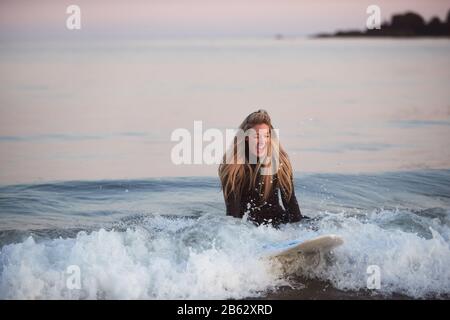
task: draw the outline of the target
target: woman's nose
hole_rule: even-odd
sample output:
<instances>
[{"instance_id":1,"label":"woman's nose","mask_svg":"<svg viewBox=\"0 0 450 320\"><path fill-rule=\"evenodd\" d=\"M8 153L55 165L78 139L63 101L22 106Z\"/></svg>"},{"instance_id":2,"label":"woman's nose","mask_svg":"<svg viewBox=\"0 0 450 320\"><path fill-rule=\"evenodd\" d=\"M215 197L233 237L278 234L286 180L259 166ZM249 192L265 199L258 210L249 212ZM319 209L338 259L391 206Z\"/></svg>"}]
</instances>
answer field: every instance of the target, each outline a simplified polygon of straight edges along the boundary
<instances>
[{"instance_id":1,"label":"woman's nose","mask_svg":"<svg viewBox=\"0 0 450 320\"><path fill-rule=\"evenodd\" d=\"M258 141L259 144L261 145L265 145L267 140L265 136L259 136Z\"/></svg>"}]
</instances>

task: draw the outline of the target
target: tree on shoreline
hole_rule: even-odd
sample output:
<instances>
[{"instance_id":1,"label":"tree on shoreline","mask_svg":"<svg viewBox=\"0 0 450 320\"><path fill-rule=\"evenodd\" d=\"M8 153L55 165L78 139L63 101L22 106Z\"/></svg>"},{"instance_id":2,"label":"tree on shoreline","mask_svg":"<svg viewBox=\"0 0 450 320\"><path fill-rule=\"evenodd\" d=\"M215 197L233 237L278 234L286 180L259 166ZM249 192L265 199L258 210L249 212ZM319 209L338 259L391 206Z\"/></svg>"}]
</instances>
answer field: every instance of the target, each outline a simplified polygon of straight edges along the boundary
<instances>
[{"instance_id":1,"label":"tree on shoreline","mask_svg":"<svg viewBox=\"0 0 450 320\"><path fill-rule=\"evenodd\" d=\"M450 37L450 10L449 10L445 21L441 21L438 17L432 17L428 23L425 20L421 15L413 12L407 12L403 14L397 14L393 15L390 22L385 22L381 25L381 29L376 29L360 31L359 30L339 31L332 34L319 34L315 37L378 37L386 36L389 37Z\"/></svg>"}]
</instances>

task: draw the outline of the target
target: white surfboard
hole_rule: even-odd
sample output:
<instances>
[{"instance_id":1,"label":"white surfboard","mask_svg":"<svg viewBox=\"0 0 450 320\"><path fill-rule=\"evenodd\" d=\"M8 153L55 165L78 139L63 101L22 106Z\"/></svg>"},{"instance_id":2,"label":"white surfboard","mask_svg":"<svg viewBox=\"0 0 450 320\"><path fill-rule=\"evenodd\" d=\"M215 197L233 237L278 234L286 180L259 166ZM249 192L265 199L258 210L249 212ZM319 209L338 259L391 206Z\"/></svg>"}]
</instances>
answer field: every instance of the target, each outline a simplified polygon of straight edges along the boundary
<instances>
[{"instance_id":1,"label":"white surfboard","mask_svg":"<svg viewBox=\"0 0 450 320\"><path fill-rule=\"evenodd\" d=\"M272 260L279 262L283 272L287 274L291 274L305 271L311 268L318 267L323 261L325 256L335 248L343 244L343 239L339 236L331 234L327 235L323 235L309 240L297 240L289 241L267 245L263 248L263 257Z\"/></svg>"},{"instance_id":2,"label":"white surfboard","mask_svg":"<svg viewBox=\"0 0 450 320\"><path fill-rule=\"evenodd\" d=\"M328 235L323 235L312 239L306 240L297 240L289 241L267 245L264 248L265 256L271 258L287 256L299 254L303 254L316 253L320 252L323 253L328 252L338 246L343 244L343 239L339 236L330 234Z\"/></svg>"}]
</instances>

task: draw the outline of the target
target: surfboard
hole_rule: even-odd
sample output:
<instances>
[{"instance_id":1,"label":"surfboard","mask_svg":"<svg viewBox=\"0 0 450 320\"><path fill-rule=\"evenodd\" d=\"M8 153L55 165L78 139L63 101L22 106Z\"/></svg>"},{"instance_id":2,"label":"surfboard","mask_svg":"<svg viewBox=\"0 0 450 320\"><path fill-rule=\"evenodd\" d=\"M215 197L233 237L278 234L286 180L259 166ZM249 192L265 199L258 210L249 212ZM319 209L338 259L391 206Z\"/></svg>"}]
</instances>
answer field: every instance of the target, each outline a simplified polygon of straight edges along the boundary
<instances>
[{"instance_id":1,"label":"surfboard","mask_svg":"<svg viewBox=\"0 0 450 320\"><path fill-rule=\"evenodd\" d=\"M295 240L269 244L263 247L263 256L268 259L275 260L281 263L284 273L292 273L308 269L312 267L317 267L322 262L322 258L329 253L335 248L343 244L343 240L339 235L329 234L306 240Z\"/></svg>"},{"instance_id":2,"label":"surfboard","mask_svg":"<svg viewBox=\"0 0 450 320\"><path fill-rule=\"evenodd\" d=\"M286 256L298 254L305 254L321 252L328 252L338 246L343 244L343 239L337 235L330 234L328 235L323 235L312 239L306 240L295 240L278 243L271 244L264 246L265 255L270 258Z\"/></svg>"}]
</instances>

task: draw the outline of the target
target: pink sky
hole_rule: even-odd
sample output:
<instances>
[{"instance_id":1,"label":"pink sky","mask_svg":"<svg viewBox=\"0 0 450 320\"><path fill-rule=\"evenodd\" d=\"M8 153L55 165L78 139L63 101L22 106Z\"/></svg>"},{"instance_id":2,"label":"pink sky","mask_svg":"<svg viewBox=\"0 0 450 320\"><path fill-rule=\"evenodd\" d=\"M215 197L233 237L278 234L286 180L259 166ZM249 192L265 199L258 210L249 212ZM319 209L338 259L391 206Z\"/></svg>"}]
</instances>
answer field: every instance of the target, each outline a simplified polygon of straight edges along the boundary
<instances>
[{"instance_id":1,"label":"pink sky","mask_svg":"<svg viewBox=\"0 0 450 320\"><path fill-rule=\"evenodd\" d=\"M333 1L319 0L312 1L296 0L148 0L123 1L116 0L1 0L0 5L0 30L20 31L31 34L50 32L54 34L65 32L66 7L71 4L80 5L82 13L82 32L88 34L97 32L154 35L270 35L277 33L302 35L339 29L364 28L367 15L365 11L368 5L376 4L381 7L383 20L389 19L392 14L412 10L421 14L427 19L434 15L444 19L450 7L450 0L384 0L380 1L348 0Z\"/></svg>"}]
</instances>

